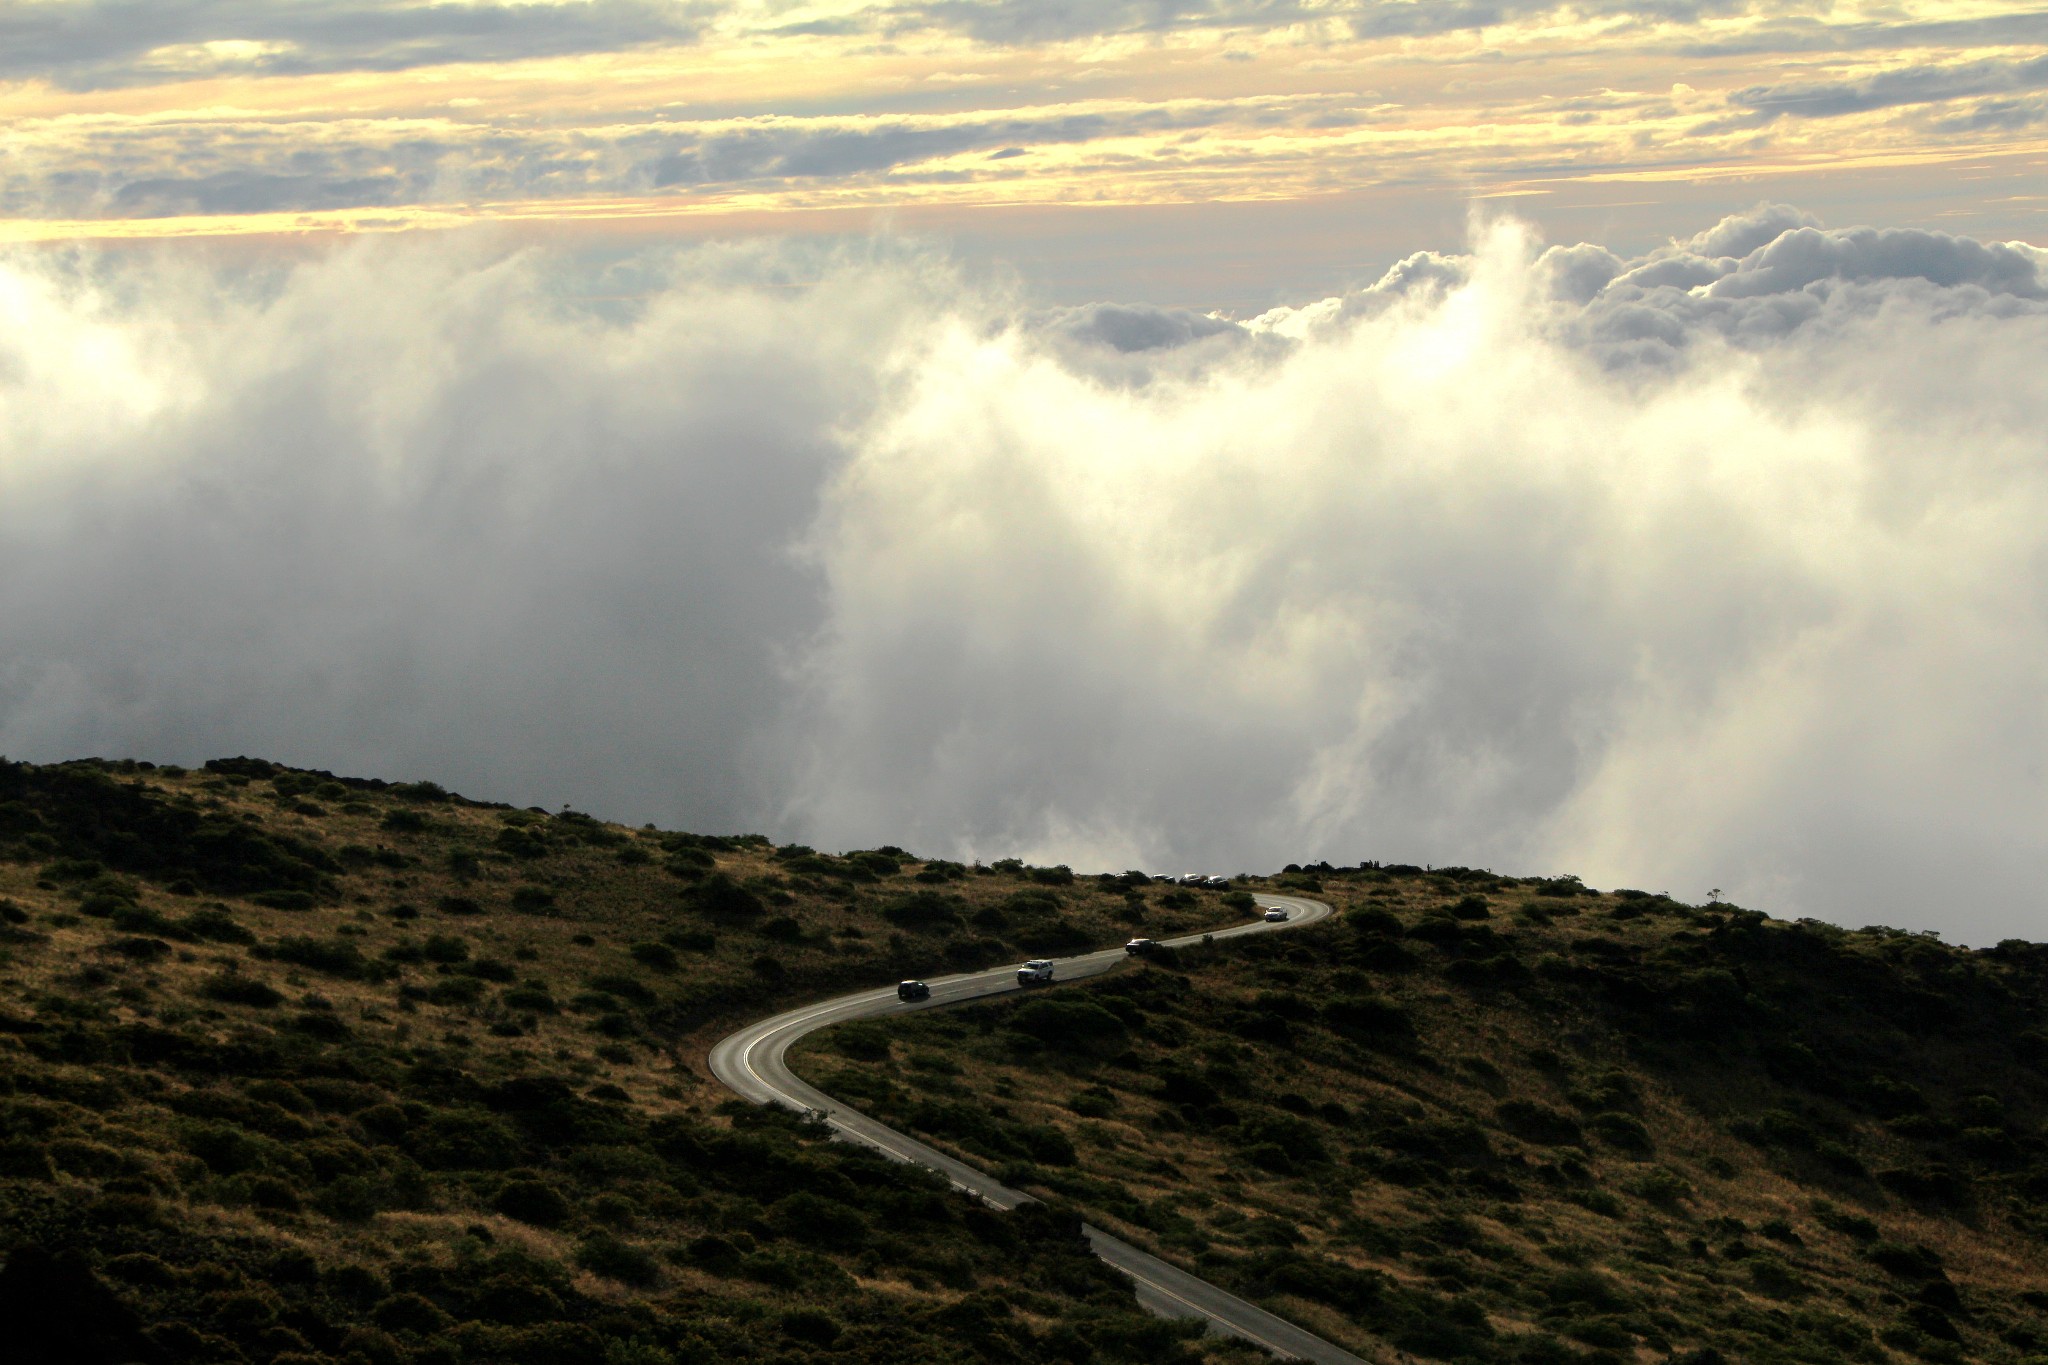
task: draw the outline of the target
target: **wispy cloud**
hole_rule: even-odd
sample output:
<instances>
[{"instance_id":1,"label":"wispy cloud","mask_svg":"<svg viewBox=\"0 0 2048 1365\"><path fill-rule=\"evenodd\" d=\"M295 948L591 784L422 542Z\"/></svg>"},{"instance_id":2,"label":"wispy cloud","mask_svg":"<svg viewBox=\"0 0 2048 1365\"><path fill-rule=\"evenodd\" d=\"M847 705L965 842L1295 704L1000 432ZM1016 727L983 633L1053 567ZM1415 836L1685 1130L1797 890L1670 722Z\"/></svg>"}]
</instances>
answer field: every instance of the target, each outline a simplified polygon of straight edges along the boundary
<instances>
[{"instance_id":1,"label":"wispy cloud","mask_svg":"<svg viewBox=\"0 0 2048 1365\"><path fill-rule=\"evenodd\" d=\"M1904 106L1944 102L1989 94L2034 90L2048 85L2048 55L2021 61L1990 60L1965 63L1904 66L1848 81L1754 85L1732 92L1729 102L1764 117L1827 118Z\"/></svg>"},{"instance_id":2,"label":"wispy cloud","mask_svg":"<svg viewBox=\"0 0 2048 1365\"><path fill-rule=\"evenodd\" d=\"M695 41L713 7L698 0L537 0L527 3L371 0L46 0L0 9L0 79L44 79L73 90L123 87L230 74L281 76L343 71L393 72L458 62L495 63Z\"/></svg>"}]
</instances>

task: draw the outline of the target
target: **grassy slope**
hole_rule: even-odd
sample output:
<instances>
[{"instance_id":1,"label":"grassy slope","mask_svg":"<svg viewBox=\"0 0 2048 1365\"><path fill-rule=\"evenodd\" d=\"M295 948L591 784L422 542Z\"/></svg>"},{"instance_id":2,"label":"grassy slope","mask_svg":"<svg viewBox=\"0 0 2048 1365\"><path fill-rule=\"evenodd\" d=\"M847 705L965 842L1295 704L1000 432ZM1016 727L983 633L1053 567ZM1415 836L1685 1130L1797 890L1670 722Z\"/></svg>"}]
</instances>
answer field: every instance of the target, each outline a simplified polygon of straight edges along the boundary
<instances>
[{"instance_id":1,"label":"grassy slope","mask_svg":"<svg viewBox=\"0 0 2048 1365\"><path fill-rule=\"evenodd\" d=\"M1228 943L1016 1003L842 1027L808 1040L799 1068L829 1092L1074 1206L1134 1241L1302 1320L1370 1358L1621 1361L1700 1351L1752 1361L2048 1360L2048 1042L2048 949L2016 942L1976 953L1899 931L1778 922L1744 910L1471 873L1329 870L1281 879L1327 897L1346 914L1301 933Z\"/></svg>"},{"instance_id":2,"label":"grassy slope","mask_svg":"<svg viewBox=\"0 0 2048 1365\"><path fill-rule=\"evenodd\" d=\"M1088 1256L1069 1217L990 1215L926 1177L830 1142L796 1121L730 1102L700 1071L704 1048L730 1026L834 989L1122 938L1132 911L1122 895L1048 869L920 864L891 849L843 858L466 802L429 785L392 786L233 760L196 773L130 764L0 765L0 1230L0 1304L16 1359L311 1362L651 1365L672 1360L1188 1360L1237 1354L1140 1315L1126 1288Z\"/></svg>"}]
</instances>

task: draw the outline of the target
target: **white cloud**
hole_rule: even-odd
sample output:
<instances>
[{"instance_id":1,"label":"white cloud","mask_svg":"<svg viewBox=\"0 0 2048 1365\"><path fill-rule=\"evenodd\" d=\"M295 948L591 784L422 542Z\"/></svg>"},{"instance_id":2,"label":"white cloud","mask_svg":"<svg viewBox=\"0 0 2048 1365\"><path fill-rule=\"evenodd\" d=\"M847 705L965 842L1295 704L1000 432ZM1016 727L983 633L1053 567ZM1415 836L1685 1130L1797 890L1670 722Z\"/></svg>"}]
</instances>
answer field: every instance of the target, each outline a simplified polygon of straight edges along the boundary
<instances>
[{"instance_id":1,"label":"white cloud","mask_svg":"<svg viewBox=\"0 0 2048 1365\"><path fill-rule=\"evenodd\" d=\"M37 758L92 751L185 759L238 751L706 827L758 826L809 842L1146 866L1265 867L1309 857L1475 863L1702 895L1710 885L1774 911L1940 927L1971 941L2042 932L2048 529L2048 391L2034 363L2048 337L2035 252L1927 234L1832 232L1770 207L1638 261L1586 246L1544 254L1516 228L1490 229L1473 255L1416 257L1366 292L1228 327L1202 315L1116 307L1035 312L911 248L734 247L592 267L470 243L382 243L226 285L176 259L11 257L0 269L0 749Z\"/></svg>"}]
</instances>

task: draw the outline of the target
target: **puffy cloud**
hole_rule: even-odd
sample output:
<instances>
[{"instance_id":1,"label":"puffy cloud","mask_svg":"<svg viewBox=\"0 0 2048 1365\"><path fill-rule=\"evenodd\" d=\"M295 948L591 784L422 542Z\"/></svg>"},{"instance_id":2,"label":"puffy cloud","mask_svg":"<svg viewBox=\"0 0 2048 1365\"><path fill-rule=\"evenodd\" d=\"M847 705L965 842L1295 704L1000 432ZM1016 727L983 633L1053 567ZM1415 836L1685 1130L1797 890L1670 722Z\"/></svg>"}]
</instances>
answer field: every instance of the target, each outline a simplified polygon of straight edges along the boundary
<instances>
[{"instance_id":1,"label":"puffy cloud","mask_svg":"<svg viewBox=\"0 0 2048 1365\"><path fill-rule=\"evenodd\" d=\"M0 633L0 748L16 754L136 751L168 758L247 750L362 771L432 773L473 788L728 828L763 802L744 737L771 725L786 659L820 623L815 573L790 555L840 454L833 434L874 402L875 367L919 314L929 263L732 249L593 275L475 243L370 246L272 274L222 280L177 257L93 258L65 273L43 257L13 257L0 274ZM644 295L644 302L607 322L563 295ZM799 295L787 280L825 276Z\"/></svg>"},{"instance_id":2,"label":"puffy cloud","mask_svg":"<svg viewBox=\"0 0 2048 1365\"><path fill-rule=\"evenodd\" d=\"M1820 220L1813 215L1790 205L1765 202L1746 212L1729 215L1713 227L1694 235L1684 245L1685 255L1710 258L1739 258L1774 241L1787 231L1796 228L1820 226Z\"/></svg>"},{"instance_id":3,"label":"puffy cloud","mask_svg":"<svg viewBox=\"0 0 2048 1365\"><path fill-rule=\"evenodd\" d=\"M1973 941L2040 932L2048 635L2045 304L2033 251L1934 234L1828 230L1766 205L1641 259L1490 228L1469 254L1413 257L1368 290L1236 325L1201 314L1119 306L1039 311L912 248L731 247L594 267L472 243L365 246L258 276L226 278L176 257L9 258L0 285L0 748L25 757L96 751L180 759L245 750L347 770L436 777L482 794L850 846L886 840L953 855L1023 853L1087 866L1266 867L1301 856L1495 864L1701 896L1710 885L1774 911L1938 927Z\"/></svg>"}]
</instances>

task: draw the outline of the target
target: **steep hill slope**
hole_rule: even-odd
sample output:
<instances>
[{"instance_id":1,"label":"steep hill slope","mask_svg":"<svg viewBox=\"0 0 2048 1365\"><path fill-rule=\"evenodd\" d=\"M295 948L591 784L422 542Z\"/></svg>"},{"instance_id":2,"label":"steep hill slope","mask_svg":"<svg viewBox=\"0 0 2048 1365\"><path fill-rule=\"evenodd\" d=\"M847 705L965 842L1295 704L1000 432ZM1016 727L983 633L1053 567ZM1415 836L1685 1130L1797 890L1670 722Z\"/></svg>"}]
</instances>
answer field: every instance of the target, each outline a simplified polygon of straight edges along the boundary
<instances>
[{"instance_id":1,"label":"steep hill slope","mask_svg":"<svg viewBox=\"0 0 2048 1365\"><path fill-rule=\"evenodd\" d=\"M1373 1358L1612 1362L1675 1355L1708 1362L2048 1359L2048 949L2018 942L1973 952L1900 931L1775 921L1730 905L1689 906L1635 891L1597 895L1572 880L1518 880L1463 869L1323 867L1276 879L1338 905L1340 918L1295 934L1207 947L1028 1001L845 1026L808 1040L797 1069L828 1092L1084 1213L1130 1239ZM1186 894L1143 887L1154 906Z\"/></svg>"},{"instance_id":2,"label":"steep hill slope","mask_svg":"<svg viewBox=\"0 0 2048 1365\"><path fill-rule=\"evenodd\" d=\"M193 772L128 763L0 764L0 1355L12 1362L182 1361L373 1365L657 1365L672 1361L1183 1361L1244 1359L1243 1350L1149 1318L1086 1250L1073 1215L1050 1208L995 1215L922 1174L823 1140L819 1126L726 1100L698 1067L706 1043L732 1024L835 989L1122 939L1134 910L1125 895L1057 868L969 868L881 849L836 858L751 837L701 837L466 801L431 785L346 780L243 758ZM1212 905L1163 912L1192 927Z\"/></svg>"}]
</instances>

